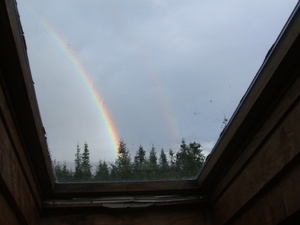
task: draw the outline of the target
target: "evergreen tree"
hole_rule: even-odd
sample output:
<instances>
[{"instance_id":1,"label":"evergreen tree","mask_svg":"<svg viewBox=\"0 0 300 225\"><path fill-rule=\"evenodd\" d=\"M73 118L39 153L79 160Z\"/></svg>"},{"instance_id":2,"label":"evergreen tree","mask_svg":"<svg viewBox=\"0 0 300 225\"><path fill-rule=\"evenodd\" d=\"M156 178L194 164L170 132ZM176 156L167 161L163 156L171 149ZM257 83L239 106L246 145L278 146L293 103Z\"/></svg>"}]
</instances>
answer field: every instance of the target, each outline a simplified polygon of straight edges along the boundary
<instances>
[{"instance_id":1,"label":"evergreen tree","mask_svg":"<svg viewBox=\"0 0 300 225\"><path fill-rule=\"evenodd\" d=\"M74 163L75 161L75 168L74 179L77 181L79 181L83 179L83 175L82 162L82 156L80 152L80 148L78 144L77 146L77 150L75 156Z\"/></svg>"},{"instance_id":2,"label":"evergreen tree","mask_svg":"<svg viewBox=\"0 0 300 225\"><path fill-rule=\"evenodd\" d=\"M117 169L120 180L127 180L131 178L132 172L131 158L128 150L126 146L126 144L122 139L119 143L118 151L118 155L117 159L116 164Z\"/></svg>"},{"instance_id":3,"label":"evergreen tree","mask_svg":"<svg viewBox=\"0 0 300 225\"><path fill-rule=\"evenodd\" d=\"M180 170L184 170L186 165L188 164L188 152L189 150L187 145L186 144L184 139L183 138L181 143L179 152L176 155L176 167L180 169Z\"/></svg>"},{"instance_id":4,"label":"evergreen tree","mask_svg":"<svg viewBox=\"0 0 300 225\"><path fill-rule=\"evenodd\" d=\"M157 179L158 177L158 169L157 158L155 148L153 145L149 154L148 167L148 178L151 179Z\"/></svg>"},{"instance_id":5,"label":"evergreen tree","mask_svg":"<svg viewBox=\"0 0 300 225\"><path fill-rule=\"evenodd\" d=\"M140 145L136 155L134 159L134 162L137 164L141 164L145 163L145 157L146 153L142 146Z\"/></svg>"},{"instance_id":6,"label":"evergreen tree","mask_svg":"<svg viewBox=\"0 0 300 225\"><path fill-rule=\"evenodd\" d=\"M174 179L191 178L195 176L204 162L205 158L202 152L201 145L195 142L187 144L183 138L179 151L175 153L171 148L169 151L169 160L163 149L161 149L159 160L157 157L154 145L152 147L148 158L146 158L146 153L142 146L140 145L132 163L131 158L125 142L121 140L118 147L118 156L115 162L110 164L110 166L104 161L99 161L95 174L92 174L90 160L90 155L88 145L86 142L84 145L84 150L82 154L78 144L77 147L74 161L75 163L75 171L69 170L65 162L62 164L54 160L54 168L57 180L66 182L71 181L87 181L91 180L100 181L106 181L113 180L117 181L132 180L143 180L166 179Z\"/></svg>"},{"instance_id":7,"label":"evergreen tree","mask_svg":"<svg viewBox=\"0 0 300 225\"><path fill-rule=\"evenodd\" d=\"M157 167L157 158L155 148L156 147L152 146L149 156L149 164L153 166L153 167Z\"/></svg>"},{"instance_id":8,"label":"evergreen tree","mask_svg":"<svg viewBox=\"0 0 300 225\"><path fill-rule=\"evenodd\" d=\"M59 162L56 162L56 160L53 161L53 166L56 178L57 181L61 181L62 169L62 168Z\"/></svg>"},{"instance_id":9,"label":"evergreen tree","mask_svg":"<svg viewBox=\"0 0 300 225\"><path fill-rule=\"evenodd\" d=\"M196 174L203 164L205 160L205 157L202 151L201 147L202 147L200 143L192 142L194 143L190 143L189 146L191 153L191 160L192 162L190 170L191 169L194 173L195 176Z\"/></svg>"},{"instance_id":10,"label":"evergreen tree","mask_svg":"<svg viewBox=\"0 0 300 225\"><path fill-rule=\"evenodd\" d=\"M114 163L110 163L111 168L110 173L110 180L115 181L120 180L121 178L119 172L118 164L117 161L113 164Z\"/></svg>"},{"instance_id":11,"label":"evergreen tree","mask_svg":"<svg viewBox=\"0 0 300 225\"><path fill-rule=\"evenodd\" d=\"M81 157L82 161L81 163L82 173L82 178L85 182L86 181L90 180L92 176L91 171L90 159L90 155L88 147L88 145L85 141L84 148L84 150L82 154L82 159Z\"/></svg>"},{"instance_id":12,"label":"evergreen tree","mask_svg":"<svg viewBox=\"0 0 300 225\"><path fill-rule=\"evenodd\" d=\"M159 173L161 177L161 178L165 179L167 175L169 168L167 157L164 151L164 149L161 149L161 151L159 161Z\"/></svg>"},{"instance_id":13,"label":"evergreen tree","mask_svg":"<svg viewBox=\"0 0 300 225\"><path fill-rule=\"evenodd\" d=\"M66 162L64 162L62 168L62 176L61 181L68 182L68 181L72 181L73 177L73 173L71 169L70 171L67 167Z\"/></svg>"},{"instance_id":14,"label":"evergreen tree","mask_svg":"<svg viewBox=\"0 0 300 225\"><path fill-rule=\"evenodd\" d=\"M138 180L142 180L146 179L146 173L145 169L146 163L146 159L145 157L146 153L142 146L140 145L135 157L134 158L133 169L134 179Z\"/></svg>"},{"instance_id":15,"label":"evergreen tree","mask_svg":"<svg viewBox=\"0 0 300 225\"><path fill-rule=\"evenodd\" d=\"M179 152L176 155L176 159L175 166L176 170L182 179L183 178L190 178L196 175L197 171L199 170L203 163L205 158L203 154L201 149L201 145L195 142L188 145L186 144L184 138L181 143Z\"/></svg>"},{"instance_id":16,"label":"evergreen tree","mask_svg":"<svg viewBox=\"0 0 300 225\"><path fill-rule=\"evenodd\" d=\"M57 181L60 182L65 182L72 181L73 179L73 173L72 171L67 169L67 166L65 161L61 166L59 162L56 162L56 160L54 160L54 169Z\"/></svg>"},{"instance_id":17,"label":"evergreen tree","mask_svg":"<svg viewBox=\"0 0 300 225\"><path fill-rule=\"evenodd\" d=\"M95 181L109 181L110 179L109 167L108 166L106 162L100 160L97 167L94 178Z\"/></svg>"}]
</instances>

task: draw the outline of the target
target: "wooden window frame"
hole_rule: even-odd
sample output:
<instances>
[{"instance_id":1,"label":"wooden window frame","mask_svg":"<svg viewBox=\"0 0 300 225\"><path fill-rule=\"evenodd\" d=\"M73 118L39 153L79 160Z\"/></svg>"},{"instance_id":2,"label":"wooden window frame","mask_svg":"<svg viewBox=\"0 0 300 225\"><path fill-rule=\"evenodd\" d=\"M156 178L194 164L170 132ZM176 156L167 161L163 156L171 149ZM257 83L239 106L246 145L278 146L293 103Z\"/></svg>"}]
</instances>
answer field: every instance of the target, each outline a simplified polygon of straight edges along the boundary
<instances>
[{"instance_id":1,"label":"wooden window frame","mask_svg":"<svg viewBox=\"0 0 300 225\"><path fill-rule=\"evenodd\" d=\"M262 65L252 83L240 103L228 125L222 133L209 158L205 163L198 176L193 179L185 180L163 181L129 182L78 183L56 183L47 146L45 134L37 103L26 50L26 45L15 2L10 0L0 2L1 14L5 15L1 23L4 33L1 29L1 43L6 43L1 54L3 65L1 73L10 74L10 76L0 76L0 83L5 93L6 99L26 156L24 160L28 161L36 184L42 199L56 199L89 198L108 196L160 195L206 195L211 187L216 185L231 165L238 158L242 151L262 125L296 79L299 73L298 59L300 58L300 37L299 33L300 21L299 3L276 41L268 53ZM284 113L291 106L287 104L279 113Z\"/></svg>"}]
</instances>

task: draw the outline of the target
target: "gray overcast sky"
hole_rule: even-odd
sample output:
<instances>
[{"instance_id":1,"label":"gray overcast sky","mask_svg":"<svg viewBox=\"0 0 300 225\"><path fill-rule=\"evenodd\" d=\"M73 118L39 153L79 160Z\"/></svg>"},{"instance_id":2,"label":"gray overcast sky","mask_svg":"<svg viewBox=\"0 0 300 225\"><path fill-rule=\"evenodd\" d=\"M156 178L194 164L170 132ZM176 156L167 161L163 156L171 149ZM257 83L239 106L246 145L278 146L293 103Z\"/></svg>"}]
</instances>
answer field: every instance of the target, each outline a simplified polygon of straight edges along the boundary
<instances>
[{"instance_id":1,"label":"gray overcast sky","mask_svg":"<svg viewBox=\"0 0 300 225\"><path fill-rule=\"evenodd\" d=\"M181 139L185 138L187 142L194 141L201 143L205 151L210 151L220 134L224 117L230 118L232 114L263 61L266 54L276 39L294 7L297 1L275 0L254 0L250 1L232 0L224 1L186 0L48 0L17 0L28 49L31 68L43 121L47 134L49 148L53 157L59 160L73 161L77 143L82 147L85 141L89 144L92 161L104 160L114 161L115 155L111 139L102 116L99 112L88 87L78 69L78 64L83 67L101 99L101 104L106 108L119 137L125 141L133 157L140 144L148 151L153 143L158 153L161 148L177 150Z\"/></svg>"}]
</instances>

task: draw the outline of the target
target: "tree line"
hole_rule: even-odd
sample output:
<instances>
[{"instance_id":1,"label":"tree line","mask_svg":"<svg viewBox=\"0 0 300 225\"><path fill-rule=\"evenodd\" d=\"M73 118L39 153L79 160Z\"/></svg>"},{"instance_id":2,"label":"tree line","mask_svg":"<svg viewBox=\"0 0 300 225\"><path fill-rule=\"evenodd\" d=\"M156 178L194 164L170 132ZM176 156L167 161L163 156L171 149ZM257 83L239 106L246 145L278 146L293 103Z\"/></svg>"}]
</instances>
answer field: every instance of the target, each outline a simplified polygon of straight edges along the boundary
<instances>
[{"instance_id":1,"label":"tree line","mask_svg":"<svg viewBox=\"0 0 300 225\"><path fill-rule=\"evenodd\" d=\"M81 152L81 148L77 145L74 162L75 164L75 171L72 170L67 167L66 162L62 163L54 160L54 168L57 180L60 182L84 182L119 181L155 180L165 180L176 179L193 178L197 173L205 161L205 157L199 143L193 142L187 144L184 139L181 142L180 147L178 151L168 150L168 156L162 148L158 154L154 146L153 146L148 154L141 145L139 147L134 157L132 159L126 144L122 139L119 143L117 159L113 162L99 161L94 172L93 172L90 160L89 146L86 142L83 147L83 152Z\"/></svg>"}]
</instances>

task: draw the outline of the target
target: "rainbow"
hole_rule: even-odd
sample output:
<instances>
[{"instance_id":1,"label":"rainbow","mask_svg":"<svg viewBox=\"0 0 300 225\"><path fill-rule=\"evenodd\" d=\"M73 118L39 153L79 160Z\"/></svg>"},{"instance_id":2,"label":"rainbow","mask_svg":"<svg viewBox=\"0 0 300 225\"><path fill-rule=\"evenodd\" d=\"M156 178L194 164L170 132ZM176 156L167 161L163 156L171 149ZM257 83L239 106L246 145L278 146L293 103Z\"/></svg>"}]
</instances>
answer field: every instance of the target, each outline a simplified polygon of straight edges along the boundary
<instances>
[{"instance_id":1,"label":"rainbow","mask_svg":"<svg viewBox=\"0 0 300 225\"><path fill-rule=\"evenodd\" d=\"M176 122L175 116L171 106L170 100L167 95L167 91L165 91L162 87L162 82L156 74L157 74L152 68L149 64L145 59L144 67L148 69L150 75L150 79L155 86L158 87L159 94L159 98L157 100L160 105L161 109L162 109L165 120L170 132L169 136L171 143L177 142L181 142L181 137L180 137L178 125ZM142 57L141 54L140 57Z\"/></svg>"},{"instance_id":2,"label":"rainbow","mask_svg":"<svg viewBox=\"0 0 300 225\"><path fill-rule=\"evenodd\" d=\"M30 7L30 11L34 13L38 17L40 23L62 50L68 58L77 72L79 74L88 90L96 106L99 113L103 120L114 150L116 158L119 155L118 150L119 140L120 140L117 132L112 120L109 115L108 111L105 107L103 103L102 99L99 93L93 84L91 79L89 75L83 66L79 61L74 53L70 49L68 45L55 29L35 10Z\"/></svg>"},{"instance_id":3,"label":"rainbow","mask_svg":"<svg viewBox=\"0 0 300 225\"><path fill-rule=\"evenodd\" d=\"M167 90L163 89L162 83L163 83L154 68L149 61L149 60L146 59L145 54L142 48L140 49L139 50L139 56L142 60L141 61L143 65L143 66L148 73L149 74L150 82L155 85L158 89L159 94L159 98L157 98L157 101L160 106L162 110L166 125L169 129L169 139L171 143L175 143L178 144L181 140L180 132L179 126L175 117L175 115L172 109L170 97L167 94ZM134 36L132 36L133 42L135 43L139 43L139 40ZM132 28L131 24L127 24L127 28L130 32ZM134 33L134 31L131 32Z\"/></svg>"}]
</instances>

